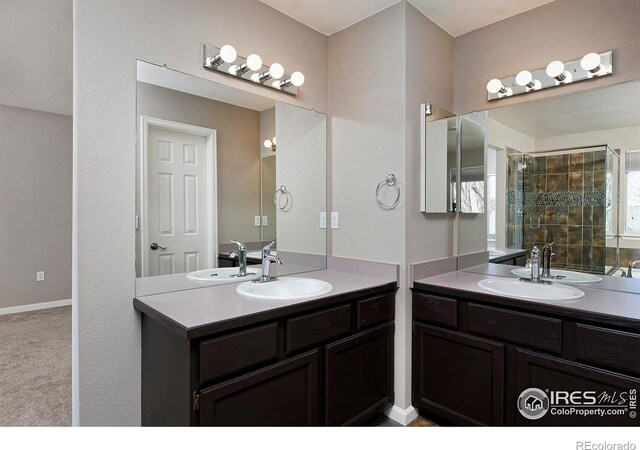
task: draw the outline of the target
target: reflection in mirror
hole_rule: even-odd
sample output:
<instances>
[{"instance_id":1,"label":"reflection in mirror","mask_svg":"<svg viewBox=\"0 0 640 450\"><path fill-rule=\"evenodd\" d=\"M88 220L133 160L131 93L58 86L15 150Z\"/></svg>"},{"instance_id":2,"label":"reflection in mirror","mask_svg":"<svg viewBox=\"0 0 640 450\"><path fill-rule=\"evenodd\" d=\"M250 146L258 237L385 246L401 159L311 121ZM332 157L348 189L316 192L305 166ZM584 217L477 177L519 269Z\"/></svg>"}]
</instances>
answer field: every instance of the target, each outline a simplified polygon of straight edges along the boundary
<instances>
[{"instance_id":1,"label":"reflection in mirror","mask_svg":"<svg viewBox=\"0 0 640 450\"><path fill-rule=\"evenodd\" d=\"M326 210L326 119L324 115L148 63L138 62L137 102L138 140L136 214L136 256L137 290L149 293L255 279L261 274L261 248L275 239L274 250L285 264L277 271L282 274L326 268L326 231L319 228L319 213ZM282 199L275 193L280 186L287 186L288 192Z\"/></svg>"},{"instance_id":2,"label":"reflection in mirror","mask_svg":"<svg viewBox=\"0 0 640 450\"><path fill-rule=\"evenodd\" d=\"M460 118L461 152L460 200L459 203L461 213L484 213L485 209L485 134L483 125L472 121L472 117L469 116ZM476 119L485 122L482 116L476 114Z\"/></svg>"},{"instance_id":3,"label":"reflection in mirror","mask_svg":"<svg viewBox=\"0 0 640 450\"><path fill-rule=\"evenodd\" d=\"M598 274L635 275L628 265L640 258L639 232L634 227L636 212L640 201L635 193L639 170L634 154L640 147L640 82L630 82L580 93L523 103L489 111L487 167L487 248L522 248L529 252L534 245L541 249L545 244L553 244L553 268Z\"/></svg>"},{"instance_id":4,"label":"reflection in mirror","mask_svg":"<svg viewBox=\"0 0 640 450\"><path fill-rule=\"evenodd\" d=\"M422 105L421 114L424 119L421 123L422 138L421 143L422 147L421 152L422 157L421 166L421 212L430 213L444 213L456 211L455 199L457 156L456 116L451 113L437 106L426 103Z\"/></svg>"}]
</instances>

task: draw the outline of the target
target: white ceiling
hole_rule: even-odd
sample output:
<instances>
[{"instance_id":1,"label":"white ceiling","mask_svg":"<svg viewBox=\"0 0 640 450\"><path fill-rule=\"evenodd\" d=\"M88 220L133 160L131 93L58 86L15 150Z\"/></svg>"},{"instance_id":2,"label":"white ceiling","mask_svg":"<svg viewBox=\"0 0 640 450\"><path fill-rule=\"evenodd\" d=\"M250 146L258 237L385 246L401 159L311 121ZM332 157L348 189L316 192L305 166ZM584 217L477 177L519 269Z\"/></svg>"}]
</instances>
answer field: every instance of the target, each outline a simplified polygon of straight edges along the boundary
<instances>
[{"instance_id":1,"label":"white ceiling","mask_svg":"<svg viewBox=\"0 0 640 450\"><path fill-rule=\"evenodd\" d=\"M219 101L260 112L275 106L275 100L266 97L220 84L215 82L151 64L145 62L137 61L137 81L143 82L201 97Z\"/></svg>"},{"instance_id":2,"label":"white ceiling","mask_svg":"<svg viewBox=\"0 0 640 450\"><path fill-rule=\"evenodd\" d=\"M640 125L640 82L628 82L589 91L541 100L522 103L492 110L489 113L489 117L513 129L533 138L541 138L615 129Z\"/></svg>"},{"instance_id":3,"label":"white ceiling","mask_svg":"<svg viewBox=\"0 0 640 450\"><path fill-rule=\"evenodd\" d=\"M0 104L68 115L72 115L72 0L48 0L44 1L0 0Z\"/></svg>"},{"instance_id":4,"label":"white ceiling","mask_svg":"<svg viewBox=\"0 0 640 450\"><path fill-rule=\"evenodd\" d=\"M552 0L409 0L413 5L451 35L455 37L551 2ZM346 28L396 3L401 0L260 0L264 3L308 26L326 35L330 35Z\"/></svg>"}]
</instances>

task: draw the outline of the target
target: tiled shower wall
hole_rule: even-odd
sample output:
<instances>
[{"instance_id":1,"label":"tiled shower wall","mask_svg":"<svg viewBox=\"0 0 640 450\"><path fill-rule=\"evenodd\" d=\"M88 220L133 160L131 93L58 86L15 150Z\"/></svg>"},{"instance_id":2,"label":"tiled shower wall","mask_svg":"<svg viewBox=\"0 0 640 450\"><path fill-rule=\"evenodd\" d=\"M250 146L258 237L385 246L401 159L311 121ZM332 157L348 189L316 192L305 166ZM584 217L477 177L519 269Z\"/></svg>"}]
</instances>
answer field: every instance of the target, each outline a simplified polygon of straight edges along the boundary
<instances>
[{"instance_id":1,"label":"tiled shower wall","mask_svg":"<svg viewBox=\"0 0 640 450\"><path fill-rule=\"evenodd\" d=\"M555 259L551 266L595 273L605 273L605 220L606 150L597 151L534 157L526 156L524 160L526 167L522 167L522 156L511 156L508 171L509 192L507 196L508 206L507 239L510 247L521 247L530 251L534 245L541 249L547 243L555 242L554 249ZM517 237L520 230L523 240L519 243Z\"/></svg>"}]
</instances>

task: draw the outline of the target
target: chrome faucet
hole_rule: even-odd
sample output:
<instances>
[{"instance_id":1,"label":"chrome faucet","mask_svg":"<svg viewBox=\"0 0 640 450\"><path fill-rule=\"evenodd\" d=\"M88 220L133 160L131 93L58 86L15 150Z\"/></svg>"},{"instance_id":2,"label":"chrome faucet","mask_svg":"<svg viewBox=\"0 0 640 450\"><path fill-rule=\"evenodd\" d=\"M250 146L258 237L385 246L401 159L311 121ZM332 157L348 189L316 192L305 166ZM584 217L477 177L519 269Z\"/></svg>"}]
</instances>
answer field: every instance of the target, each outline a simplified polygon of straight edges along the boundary
<instances>
[{"instance_id":1,"label":"chrome faucet","mask_svg":"<svg viewBox=\"0 0 640 450\"><path fill-rule=\"evenodd\" d=\"M277 280L277 277L270 277L269 272L271 263L276 263L279 265L284 265L281 259L271 253L272 249L276 242L274 239L272 242L266 245L262 249L262 273L261 277L257 280L253 281L255 283L263 283Z\"/></svg>"},{"instance_id":2,"label":"chrome faucet","mask_svg":"<svg viewBox=\"0 0 640 450\"><path fill-rule=\"evenodd\" d=\"M555 242L551 242L553 243L547 244L543 247L542 254L542 273L541 277L546 278L552 278L551 271L551 260L555 255L552 251L553 245L555 245Z\"/></svg>"},{"instance_id":3,"label":"chrome faucet","mask_svg":"<svg viewBox=\"0 0 640 450\"><path fill-rule=\"evenodd\" d=\"M540 252L537 246L533 246L531 253L531 281L534 283L540 283Z\"/></svg>"},{"instance_id":4,"label":"chrome faucet","mask_svg":"<svg viewBox=\"0 0 640 450\"><path fill-rule=\"evenodd\" d=\"M239 273L232 276L237 277L247 277L247 258L246 260L247 250L246 245L238 241L232 240L230 241L237 245L237 252L232 252L228 255L233 258L237 256L239 263Z\"/></svg>"},{"instance_id":5,"label":"chrome faucet","mask_svg":"<svg viewBox=\"0 0 640 450\"><path fill-rule=\"evenodd\" d=\"M628 275L621 267L617 268L608 274L613 277L619 270L621 273L621 277L623 278L627 278L628 276Z\"/></svg>"},{"instance_id":6,"label":"chrome faucet","mask_svg":"<svg viewBox=\"0 0 640 450\"><path fill-rule=\"evenodd\" d=\"M628 270L626 276L628 278L633 278L633 269L636 265L636 264L640 263L640 260L635 260L630 263L629 262Z\"/></svg>"},{"instance_id":7,"label":"chrome faucet","mask_svg":"<svg viewBox=\"0 0 640 450\"><path fill-rule=\"evenodd\" d=\"M537 246L534 246L531 251L531 258L530 256L531 264L531 278L521 278L520 281L536 283L541 284L552 284L552 282L541 279L541 259L540 251Z\"/></svg>"}]
</instances>

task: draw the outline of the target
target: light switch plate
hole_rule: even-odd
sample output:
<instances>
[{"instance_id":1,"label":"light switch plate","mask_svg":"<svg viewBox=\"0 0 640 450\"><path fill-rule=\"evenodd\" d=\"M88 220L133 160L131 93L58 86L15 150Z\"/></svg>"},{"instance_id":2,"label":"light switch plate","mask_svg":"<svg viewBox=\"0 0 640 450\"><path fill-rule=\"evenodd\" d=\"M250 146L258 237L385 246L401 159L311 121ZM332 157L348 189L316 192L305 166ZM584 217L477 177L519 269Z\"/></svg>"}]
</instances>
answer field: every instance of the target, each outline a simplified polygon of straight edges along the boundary
<instances>
[{"instance_id":1,"label":"light switch plate","mask_svg":"<svg viewBox=\"0 0 640 450\"><path fill-rule=\"evenodd\" d=\"M254 220L254 224L256 227L260 227L261 225L261 216L255 216Z\"/></svg>"},{"instance_id":2,"label":"light switch plate","mask_svg":"<svg viewBox=\"0 0 640 450\"><path fill-rule=\"evenodd\" d=\"M332 212L331 215L331 229L339 229L339 213L337 212Z\"/></svg>"},{"instance_id":3,"label":"light switch plate","mask_svg":"<svg viewBox=\"0 0 640 450\"><path fill-rule=\"evenodd\" d=\"M39 282L44 281L45 279L45 272L43 271L38 271L36 274L36 281Z\"/></svg>"},{"instance_id":4,"label":"light switch plate","mask_svg":"<svg viewBox=\"0 0 640 450\"><path fill-rule=\"evenodd\" d=\"M268 216L262 216L262 226L267 226L268 224Z\"/></svg>"},{"instance_id":5,"label":"light switch plate","mask_svg":"<svg viewBox=\"0 0 640 450\"><path fill-rule=\"evenodd\" d=\"M320 229L326 229L327 227L327 213L325 212L321 212L320 215Z\"/></svg>"}]
</instances>

